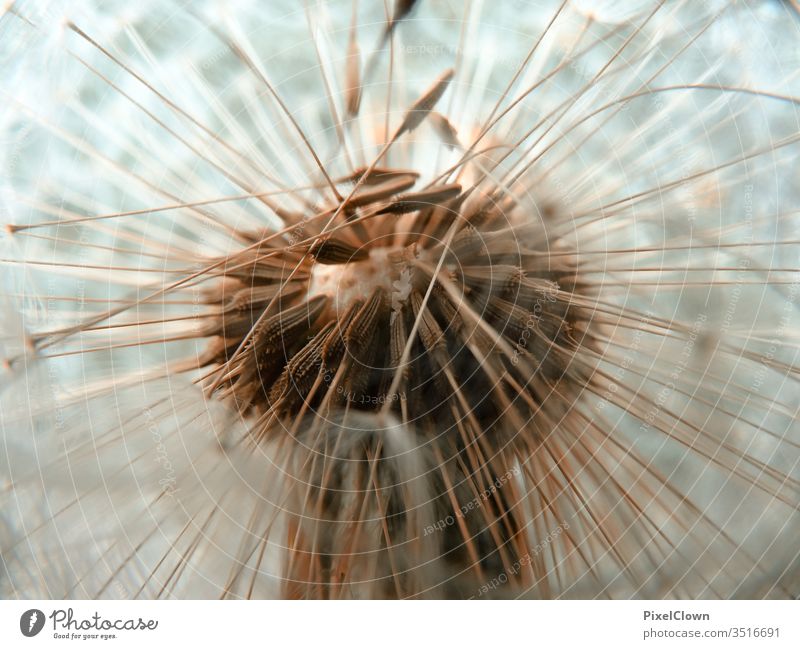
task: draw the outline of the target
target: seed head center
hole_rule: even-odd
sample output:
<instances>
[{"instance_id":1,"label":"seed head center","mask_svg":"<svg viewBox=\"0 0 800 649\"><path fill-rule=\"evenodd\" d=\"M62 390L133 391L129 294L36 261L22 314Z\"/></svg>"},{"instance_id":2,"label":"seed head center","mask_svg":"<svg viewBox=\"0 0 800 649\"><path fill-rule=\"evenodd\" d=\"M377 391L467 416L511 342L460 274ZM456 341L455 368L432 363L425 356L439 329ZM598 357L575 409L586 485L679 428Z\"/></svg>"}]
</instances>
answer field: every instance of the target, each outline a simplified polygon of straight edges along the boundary
<instances>
[{"instance_id":1,"label":"seed head center","mask_svg":"<svg viewBox=\"0 0 800 649\"><path fill-rule=\"evenodd\" d=\"M316 263L312 268L308 291L308 300L320 295L328 297L333 308L337 314L342 313L355 301L368 299L377 288L383 288L387 295L391 295L393 302L405 299L410 291L410 282L407 281L409 274L405 263L398 262L399 249L383 247L372 249L366 259L346 263L334 264ZM405 290L403 278L409 283L408 290Z\"/></svg>"}]
</instances>

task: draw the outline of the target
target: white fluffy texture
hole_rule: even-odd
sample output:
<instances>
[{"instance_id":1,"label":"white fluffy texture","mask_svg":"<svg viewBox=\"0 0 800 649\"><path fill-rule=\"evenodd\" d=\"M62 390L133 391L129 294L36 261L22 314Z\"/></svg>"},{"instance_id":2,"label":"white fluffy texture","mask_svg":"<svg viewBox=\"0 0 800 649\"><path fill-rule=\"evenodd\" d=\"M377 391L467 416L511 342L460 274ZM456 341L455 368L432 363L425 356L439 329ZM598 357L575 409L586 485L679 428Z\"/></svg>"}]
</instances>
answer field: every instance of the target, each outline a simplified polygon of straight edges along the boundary
<instances>
[{"instance_id":1,"label":"white fluffy texture","mask_svg":"<svg viewBox=\"0 0 800 649\"><path fill-rule=\"evenodd\" d=\"M333 175L348 172L340 152L328 159L335 138L309 21L327 71L342 83L351 3L314 3L309 16L295 2L192 2L189 14L177 4L160 2L18 2L15 8L36 26L8 13L0 19L2 218L17 224L144 208L245 192L219 170L232 170L254 187L272 187L247 163L211 141L102 53L64 26L70 20L261 168L291 186L320 181L306 149L259 82L206 26L217 26L248 45ZM182 376L145 381L163 363L202 350L202 343L184 342L42 360L27 356L3 376L0 544L6 576L0 573L0 593L18 597L124 597L141 596L217 597L226 584L244 529L256 529L278 503L268 501L271 462L265 454L226 451L226 440L244 436L243 425ZM570 132L561 121L535 151L559 140L548 160L559 161L531 199L534 206L550 199L577 215L656 185L663 185L798 134L798 110L788 101L698 89L634 98L585 143L595 119ZM644 255L641 264L675 268L652 274L652 281L687 283L684 289L618 289L635 275L612 269L602 276L614 285L614 300L668 319L692 319L703 305L710 318L697 342L716 369L691 397L671 393L663 407L700 411L708 426L728 431L733 443L797 480L797 455L775 456L776 440L756 432L764 427L797 441L798 383L771 369L739 418L741 400L760 365L712 352L720 344L746 345L756 357L766 351L784 316L776 360L796 365L797 284L735 286L736 274L684 273L684 265L738 266L738 249L704 250L694 256ZM114 300L143 294L200 256L223 255L232 245L227 229L171 211L102 222L99 227L54 227L44 232L58 241L3 234L1 257L54 265L7 264L2 285L19 318L4 308L3 356L19 358L21 334L69 326L94 313L94 306L54 300L65 295ZM463 3L426 2L397 30L390 121L396 126L408 104L445 68L457 64L457 76L440 106L466 142L489 112L557 5L550 2L476 2L462 27ZM690 234L703 244L797 238L796 144L704 177L690 186L631 208L623 232L611 217L580 233L591 248L655 246ZM643 451L760 565L751 575L731 572L713 586L671 573L670 563L641 590L614 583L616 572L601 561L593 578L609 583L605 596L639 596L736 594L735 582L750 583L745 594L763 596L777 583L795 589L797 516L787 507L749 487L727 487L727 478L664 437L639 436L637 424L616 413L607 419L629 443ZM780 2L736 2L651 85L724 84L800 96L799 19ZM579 1L567 9L515 86L518 93L570 52L590 15L593 30L622 29L540 91L525 99L498 130L497 142L514 140L595 76L653 3L644 1L621 13L617 3ZM585 91L570 110L576 119L639 89L724 3L668 2L620 56L625 71ZM429 127L414 133L414 147L400 145L389 156L390 163L420 169L424 180L448 160ZM364 97L361 142L382 139L386 73L383 67ZM278 222L252 202L236 202L208 209L235 228L266 228ZM371 53L383 26L383 3L360 3L359 32L363 58ZM752 267L798 267L798 246L769 246L748 251ZM265 563L252 596L276 596L277 563ZM682 341L665 341L651 356L680 357ZM68 345L102 346L115 339L112 331ZM132 319L162 316L169 307L138 308ZM176 577L167 570L188 549L192 558ZM130 254L113 253L88 244L124 246ZM713 280L731 283L712 290L691 283ZM742 232L742 213L751 210L752 232ZM693 209L704 212L704 226L693 230ZM646 391L650 376L624 379ZM587 588L570 591L579 596L596 592L587 574ZM142 272L93 269L137 265ZM658 371L654 360L638 359L645 371ZM630 345L630 332L618 331L613 339ZM798 275L778 272L772 279L788 282ZM683 552L694 555L696 541L688 537ZM377 149L372 146L356 157L370 159ZM652 514L668 526L666 511ZM266 554L279 561L279 546Z\"/></svg>"}]
</instances>

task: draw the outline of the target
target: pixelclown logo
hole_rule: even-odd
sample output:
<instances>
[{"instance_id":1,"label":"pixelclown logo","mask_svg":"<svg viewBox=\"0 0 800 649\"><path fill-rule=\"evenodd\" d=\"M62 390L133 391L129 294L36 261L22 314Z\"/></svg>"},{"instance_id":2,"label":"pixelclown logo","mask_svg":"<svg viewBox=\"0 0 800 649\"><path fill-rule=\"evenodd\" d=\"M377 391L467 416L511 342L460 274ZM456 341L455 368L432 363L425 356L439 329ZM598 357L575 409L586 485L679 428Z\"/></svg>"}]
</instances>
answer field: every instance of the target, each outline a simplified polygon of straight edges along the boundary
<instances>
[{"instance_id":1,"label":"pixelclown logo","mask_svg":"<svg viewBox=\"0 0 800 649\"><path fill-rule=\"evenodd\" d=\"M31 609L24 612L20 618L20 630L24 636L29 637L35 636L43 629L45 621L45 615L41 610L35 609Z\"/></svg>"}]
</instances>

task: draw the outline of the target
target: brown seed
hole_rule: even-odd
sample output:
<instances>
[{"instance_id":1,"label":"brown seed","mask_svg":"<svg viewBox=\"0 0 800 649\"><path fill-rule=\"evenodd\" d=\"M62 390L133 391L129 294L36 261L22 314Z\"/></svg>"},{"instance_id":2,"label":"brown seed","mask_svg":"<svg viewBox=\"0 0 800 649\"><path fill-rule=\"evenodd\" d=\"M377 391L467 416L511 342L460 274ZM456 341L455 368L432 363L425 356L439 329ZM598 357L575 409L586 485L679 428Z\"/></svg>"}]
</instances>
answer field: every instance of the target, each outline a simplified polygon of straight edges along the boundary
<instances>
[{"instance_id":1,"label":"brown seed","mask_svg":"<svg viewBox=\"0 0 800 649\"><path fill-rule=\"evenodd\" d=\"M439 136L446 145L450 148L461 147L458 137L457 132L449 120L440 113L436 111L432 111L429 117L432 125Z\"/></svg>"},{"instance_id":2,"label":"brown seed","mask_svg":"<svg viewBox=\"0 0 800 649\"><path fill-rule=\"evenodd\" d=\"M377 211L377 214L402 214L422 209L448 201L459 196L462 187L459 184L438 185L425 190L399 196L389 204Z\"/></svg>"},{"instance_id":3,"label":"brown seed","mask_svg":"<svg viewBox=\"0 0 800 649\"><path fill-rule=\"evenodd\" d=\"M369 252L366 247L361 247L357 248L341 240L331 237L325 240L319 240L312 245L309 251L310 253L318 263L331 265L340 264L344 264L363 260L368 258Z\"/></svg>"},{"instance_id":4,"label":"brown seed","mask_svg":"<svg viewBox=\"0 0 800 649\"><path fill-rule=\"evenodd\" d=\"M396 178L399 176L408 176L416 179L420 176L419 172L409 169L401 169L382 167L360 167L352 173L337 179L336 183L354 183L361 180L363 176L362 185L369 185L380 184ZM365 178L363 174L367 174Z\"/></svg>"},{"instance_id":5,"label":"brown seed","mask_svg":"<svg viewBox=\"0 0 800 649\"><path fill-rule=\"evenodd\" d=\"M360 78L360 52L358 44L356 25L357 9L357 5L354 1L353 8L351 26L347 57L345 81L346 87L346 98L347 116L350 118L356 117L359 111L362 93L362 88Z\"/></svg>"},{"instance_id":6,"label":"brown seed","mask_svg":"<svg viewBox=\"0 0 800 649\"><path fill-rule=\"evenodd\" d=\"M411 132L421 124L442 97L454 75L454 69L447 69L431 86L408 110L401 124L396 133L395 138L400 136L405 132Z\"/></svg>"},{"instance_id":7,"label":"brown seed","mask_svg":"<svg viewBox=\"0 0 800 649\"><path fill-rule=\"evenodd\" d=\"M403 175L392 179L388 182L382 183L369 188L369 189L356 192L347 203L347 207L359 207L366 206L385 199L413 186L416 182L416 177Z\"/></svg>"}]
</instances>

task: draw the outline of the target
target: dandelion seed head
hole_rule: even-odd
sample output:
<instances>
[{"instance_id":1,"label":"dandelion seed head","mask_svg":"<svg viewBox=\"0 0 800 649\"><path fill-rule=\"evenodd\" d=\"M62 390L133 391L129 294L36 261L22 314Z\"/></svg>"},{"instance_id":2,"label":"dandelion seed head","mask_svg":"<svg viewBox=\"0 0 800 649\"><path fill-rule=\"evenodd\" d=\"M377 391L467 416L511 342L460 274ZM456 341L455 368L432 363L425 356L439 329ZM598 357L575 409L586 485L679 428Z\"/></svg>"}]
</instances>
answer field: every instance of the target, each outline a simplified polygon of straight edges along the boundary
<instances>
[{"instance_id":1,"label":"dandelion seed head","mask_svg":"<svg viewBox=\"0 0 800 649\"><path fill-rule=\"evenodd\" d=\"M35 3L6 10L0 49L10 108L0 115L3 157L3 356L8 367L0 418L3 437L2 592L18 596L159 597L588 597L785 596L795 593L798 477L796 289L798 70L790 65L799 25L779 3L581 2L519 4L357 3L195 3L190 8L167 3Z\"/></svg>"}]
</instances>

